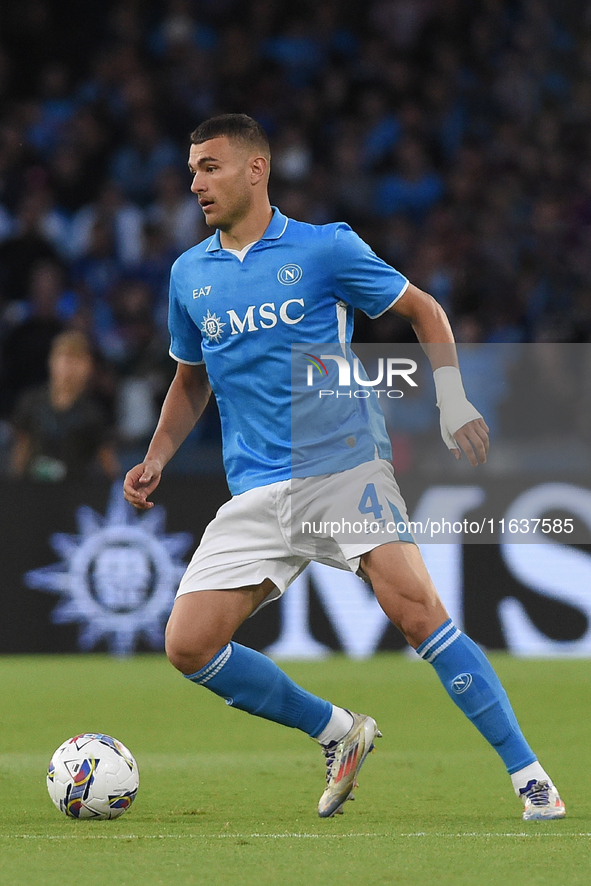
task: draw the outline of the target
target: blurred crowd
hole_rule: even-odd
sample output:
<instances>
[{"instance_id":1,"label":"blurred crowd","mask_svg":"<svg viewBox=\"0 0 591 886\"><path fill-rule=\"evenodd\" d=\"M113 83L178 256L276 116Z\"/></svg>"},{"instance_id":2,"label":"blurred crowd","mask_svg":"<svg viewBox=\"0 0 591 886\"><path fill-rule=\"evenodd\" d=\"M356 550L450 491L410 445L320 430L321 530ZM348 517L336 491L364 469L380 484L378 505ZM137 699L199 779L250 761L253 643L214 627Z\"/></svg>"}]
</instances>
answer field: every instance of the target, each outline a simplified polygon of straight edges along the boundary
<instances>
[{"instance_id":1,"label":"blurred crowd","mask_svg":"<svg viewBox=\"0 0 591 886\"><path fill-rule=\"evenodd\" d=\"M461 342L589 342L591 335L591 15L585 5L540 0L246 0L21 0L0 6L0 419L5 447L13 444L27 392L48 384L52 341L66 331L77 331L92 351L93 371L86 390L103 413L120 454L145 445L175 367L167 355L166 307L169 270L178 254L208 235L187 173L188 133L211 114L240 111L253 115L269 132L272 150L272 198L285 214L316 224L345 219L385 259L442 302ZM389 315L374 321L360 316L356 334L358 341L410 341L413 331ZM218 434L214 406L194 436L204 444ZM113 461L96 460L96 471L114 472Z\"/></svg>"}]
</instances>

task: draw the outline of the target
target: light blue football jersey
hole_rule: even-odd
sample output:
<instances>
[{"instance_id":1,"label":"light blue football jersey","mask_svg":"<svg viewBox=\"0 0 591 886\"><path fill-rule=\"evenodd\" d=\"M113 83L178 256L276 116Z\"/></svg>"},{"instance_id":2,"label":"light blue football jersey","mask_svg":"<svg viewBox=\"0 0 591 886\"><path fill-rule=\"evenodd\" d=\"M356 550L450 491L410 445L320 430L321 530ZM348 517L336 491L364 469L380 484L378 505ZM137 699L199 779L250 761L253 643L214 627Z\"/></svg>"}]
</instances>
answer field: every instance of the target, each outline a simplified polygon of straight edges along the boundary
<instances>
[{"instance_id":1,"label":"light blue football jersey","mask_svg":"<svg viewBox=\"0 0 591 886\"><path fill-rule=\"evenodd\" d=\"M313 476L346 470L377 457L391 459L391 449L377 397L360 400L343 398L329 405L306 385L309 357L328 343L336 354L352 340L354 308L362 309L371 319L380 316L404 293L409 281L380 258L345 224L312 225L289 219L276 209L264 236L251 247L243 259L221 247L219 232L179 256L171 271L169 318L172 358L190 365L205 364L221 417L224 465L232 495L295 476Z\"/></svg>"}]
</instances>

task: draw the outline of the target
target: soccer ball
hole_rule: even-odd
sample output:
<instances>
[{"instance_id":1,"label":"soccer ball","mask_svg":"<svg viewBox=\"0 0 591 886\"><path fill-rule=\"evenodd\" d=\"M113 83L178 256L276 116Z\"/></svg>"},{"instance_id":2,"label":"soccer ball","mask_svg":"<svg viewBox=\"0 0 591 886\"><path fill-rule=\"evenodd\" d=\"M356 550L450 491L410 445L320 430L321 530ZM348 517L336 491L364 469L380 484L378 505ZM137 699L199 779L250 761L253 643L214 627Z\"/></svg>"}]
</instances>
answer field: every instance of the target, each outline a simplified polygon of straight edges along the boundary
<instances>
[{"instance_id":1,"label":"soccer ball","mask_svg":"<svg viewBox=\"0 0 591 886\"><path fill-rule=\"evenodd\" d=\"M135 798L139 785L139 772L135 759L127 748L118 740L108 735L97 733L85 733L67 740L56 750L49 764L47 775L47 786L50 797L57 809L69 817L81 819L114 819L123 814L131 805Z\"/></svg>"}]
</instances>

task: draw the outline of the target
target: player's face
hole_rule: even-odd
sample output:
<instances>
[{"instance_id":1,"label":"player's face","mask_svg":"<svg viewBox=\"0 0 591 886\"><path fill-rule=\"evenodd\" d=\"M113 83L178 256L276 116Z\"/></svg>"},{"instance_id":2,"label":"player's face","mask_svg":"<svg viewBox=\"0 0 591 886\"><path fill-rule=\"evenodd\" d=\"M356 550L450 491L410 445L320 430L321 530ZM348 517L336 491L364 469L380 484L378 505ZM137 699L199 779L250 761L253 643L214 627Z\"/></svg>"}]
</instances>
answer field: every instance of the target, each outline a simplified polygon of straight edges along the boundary
<instances>
[{"instance_id":1,"label":"player's face","mask_svg":"<svg viewBox=\"0 0 591 886\"><path fill-rule=\"evenodd\" d=\"M251 207L253 198L251 179L251 155L239 144L234 143L225 137L217 137L198 145L191 145L189 157L189 169L193 176L191 190L198 197L207 225L219 228L223 231L228 230L247 215Z\"/></svg>"}]
</instances>

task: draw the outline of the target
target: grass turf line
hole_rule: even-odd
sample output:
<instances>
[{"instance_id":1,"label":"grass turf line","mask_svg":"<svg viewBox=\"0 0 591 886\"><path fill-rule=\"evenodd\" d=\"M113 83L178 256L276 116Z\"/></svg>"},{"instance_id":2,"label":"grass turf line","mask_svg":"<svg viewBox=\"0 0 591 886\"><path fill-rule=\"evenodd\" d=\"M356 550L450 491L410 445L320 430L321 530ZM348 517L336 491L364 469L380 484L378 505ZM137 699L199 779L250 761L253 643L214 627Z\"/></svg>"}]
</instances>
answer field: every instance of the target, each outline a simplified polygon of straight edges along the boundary
<instances>
[{"instance_id":1,"label":"grass turf line","mask_svg":"<svg viewBox=\"0 0 591 886\"><path fill-rule=\"evenodd\" d=\"M589 883L591 810L582 762L587 756L591 726L581 710L588 695L591 672L588 661L517 661L501 655L492 657L529 739L558 784L567 803L568 817L563 822L525 823L501 762L443 693L431 668L400 655L384 654L360 663L337 656L321 663L288 663L285 670L308 688L340 704L373 714L385 735L363 768L356 802L347 804L346 815L321 822L314 811L323 786L323 759L317 747L302 734L230 709L209 693L181 679L161 656L141 656L121 662L104 656L0 657L3 728L0 733L0 883L56 885L76 871L86 886L112 879L148 886L171 883L261 886L338 883L413 884L426 880L447 886L511 886L526 881L533 886ZM139 798L129 812L115 822L76 822L59 815L46 794L44 774L51 753L64 739L83 730L113 733L132 749L141 770Z\"/></svg>"}]
</instances>

